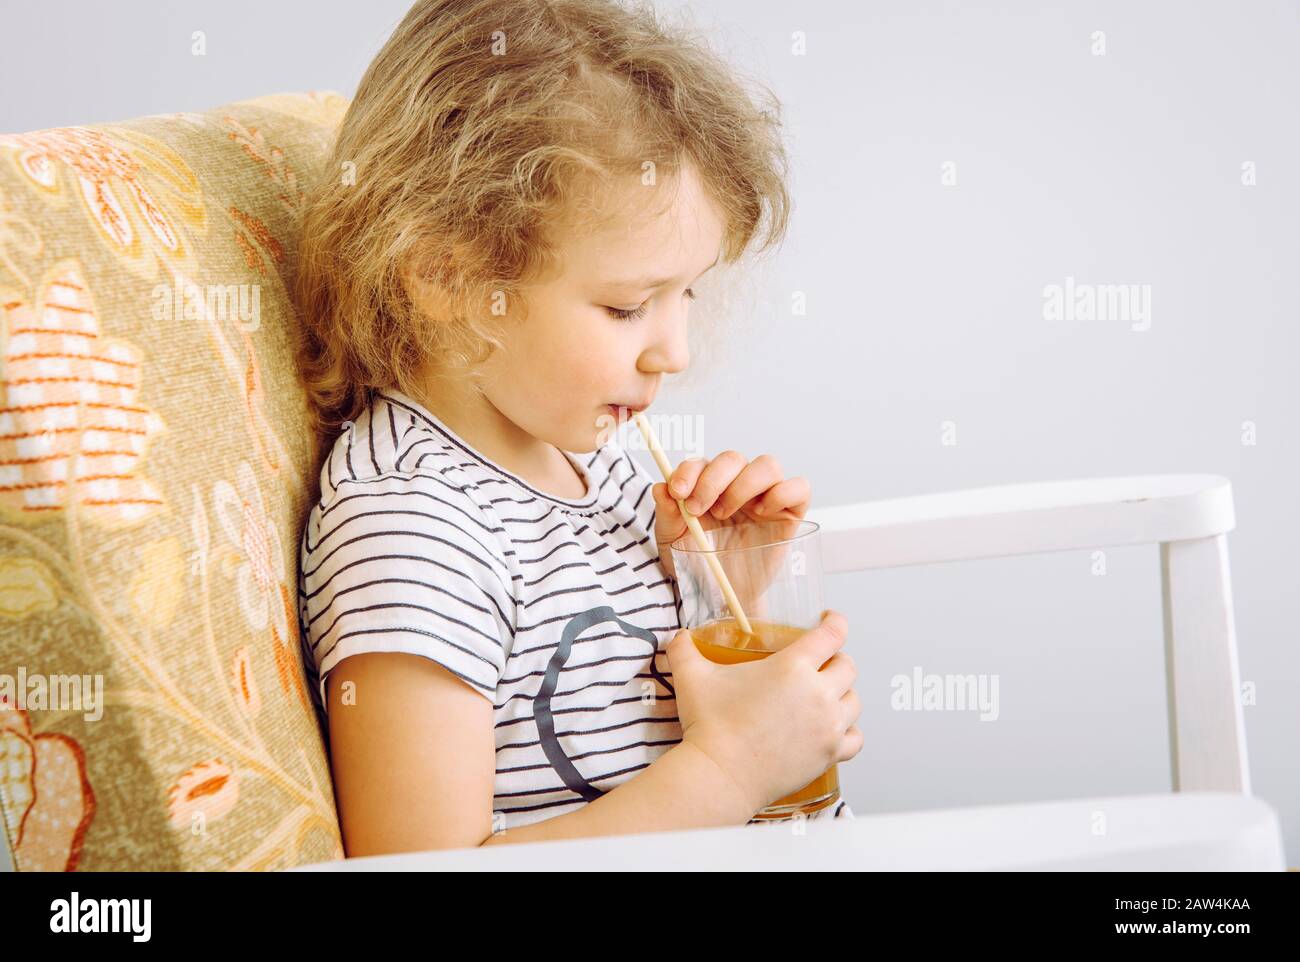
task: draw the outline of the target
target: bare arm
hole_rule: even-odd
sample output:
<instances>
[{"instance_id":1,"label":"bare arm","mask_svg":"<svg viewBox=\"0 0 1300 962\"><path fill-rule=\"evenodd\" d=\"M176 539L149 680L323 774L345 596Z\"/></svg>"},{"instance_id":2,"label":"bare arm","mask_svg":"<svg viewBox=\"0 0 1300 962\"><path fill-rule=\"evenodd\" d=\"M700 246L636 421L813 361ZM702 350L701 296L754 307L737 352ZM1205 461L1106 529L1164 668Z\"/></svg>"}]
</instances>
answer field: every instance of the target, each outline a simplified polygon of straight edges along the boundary
<instances>
[{"instance_id":1,"label":"bare arm","mask_svg":"<svg viewBox=\"0 0 1300 962\"><path fill-rule=\"evenodd\" d=\"M348 657L332 670L326 683L333 777L347 855L351 856L744 824L763 803L754 804L705 751L686 741L674 746L634 777L574 812L492 834L495 764L492 704L486 697L429 659L404 653L367 653Z\"/></svg>"},{"instance_id":2,"label":"bare arm","mask_svg":"<svg viewBox=\"0 0 1300 962\"><path fill-rule=\"evenodd\" d=\"M639 773L578 810L490 836L483 845L663 831L744 824L763 804L749 805L738 787L708 754L686 740L669 749Z\"/></svg>"}]
</instances>

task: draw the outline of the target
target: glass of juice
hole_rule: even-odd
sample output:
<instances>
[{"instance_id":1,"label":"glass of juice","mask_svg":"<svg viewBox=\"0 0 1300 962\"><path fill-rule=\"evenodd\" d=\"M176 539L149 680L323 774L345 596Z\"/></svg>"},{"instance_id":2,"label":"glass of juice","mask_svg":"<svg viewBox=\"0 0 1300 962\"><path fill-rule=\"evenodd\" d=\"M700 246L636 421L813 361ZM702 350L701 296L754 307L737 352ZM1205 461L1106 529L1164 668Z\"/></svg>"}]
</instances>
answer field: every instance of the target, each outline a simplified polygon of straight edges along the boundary
<instances>
[{"instance_id":1,"label":"glass of juice","mask_svg":"<svg viewBox=\"0 0 1300 962\"><path fill-rule=\"evenodd\" d=\"M818 524L794 519L736 524L705 531L707 551L689 534L671 544L680 608L681 625L689 630L699 651L712 662L731 664L760 659L778 651L821 623L823 575ZM840 797L837 766L833 765L806 786L760 810L752 818L763 820L786 818L799 813L808 814L834 804ZM710 555L717 559L737 597L753 632L747 635L735 617L708 560Z\"/></svg>"}]
</instances>

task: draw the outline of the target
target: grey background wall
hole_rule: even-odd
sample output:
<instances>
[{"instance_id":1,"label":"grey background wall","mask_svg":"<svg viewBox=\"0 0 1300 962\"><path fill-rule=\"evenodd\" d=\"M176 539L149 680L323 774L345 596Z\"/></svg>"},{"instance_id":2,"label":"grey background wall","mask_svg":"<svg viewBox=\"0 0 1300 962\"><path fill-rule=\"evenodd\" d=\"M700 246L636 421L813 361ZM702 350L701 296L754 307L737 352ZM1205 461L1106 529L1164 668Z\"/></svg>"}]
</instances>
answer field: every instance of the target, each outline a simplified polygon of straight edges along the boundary
<instances>
[{"instance_id":1,"label":"grey background wall","mask_svg":"<svg viewBox=\"0 0 1300 962\"><path fill-rule=\"evenodd\" d=\"M1300 656L1295 554L1300 516L1295 490L1300 231L1300 134L1294 120L1300 77L1300 14L1294 2L960 3L737 0L659 2L666 13L685 9L712 44L782 98L794 164L792 236L778 255L744 278L720 343L698 353L693 372L665 390L656 411L695 419L706 452L770 453L812 481L818 505L1011 482L1166 472L1219 472L1234 483L1238 526L1229 538L1242 676L1256 691L1245 712L1255 792L1282 812L1290 865L1300 851ZM1102 576L1088 551L832 577L827 601L850 619L867 746L840 774L857 813L1169 790L1157 549L1108 550ZM326 88L348 94L409 3L85 2L6 3L0 130L14 131L208 107L269 92ZM999 675L999 719L985 723L973 712L891 710L890 678L922 671ZM1149 285L1149 328L1127 320L1045 320L1043 289L1071 277L1081 283ZM207 55L190 54L192 31L206 32Z\"/></svg>"}]
</instances>

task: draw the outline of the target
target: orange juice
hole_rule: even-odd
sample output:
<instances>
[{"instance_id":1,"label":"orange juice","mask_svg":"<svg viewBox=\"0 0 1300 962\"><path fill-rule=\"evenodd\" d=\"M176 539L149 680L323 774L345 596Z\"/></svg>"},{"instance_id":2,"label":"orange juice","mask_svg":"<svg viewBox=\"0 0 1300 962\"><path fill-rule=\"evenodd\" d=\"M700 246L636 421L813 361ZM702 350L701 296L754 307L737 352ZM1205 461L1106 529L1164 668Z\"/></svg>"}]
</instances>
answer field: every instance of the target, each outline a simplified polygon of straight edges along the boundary
<instances>
[{"instance_id":1,"label":"orange juice","mask_svg":"<svg viewBox=\"0 0 1300 962\"><path fill-rule=\"evenodd\" d=\"M808 630L750 618L750 624L756 634L748 636L734 619L726 619L689 629L696 646L707 659L716 663L731 664L761 659L785 647L804 634ZM761 819L784 818L798 812L809 813L825 808L840 798L837 767L833 765L801 789L772 803L753 817Z\"/></svg>"}]
</instances>

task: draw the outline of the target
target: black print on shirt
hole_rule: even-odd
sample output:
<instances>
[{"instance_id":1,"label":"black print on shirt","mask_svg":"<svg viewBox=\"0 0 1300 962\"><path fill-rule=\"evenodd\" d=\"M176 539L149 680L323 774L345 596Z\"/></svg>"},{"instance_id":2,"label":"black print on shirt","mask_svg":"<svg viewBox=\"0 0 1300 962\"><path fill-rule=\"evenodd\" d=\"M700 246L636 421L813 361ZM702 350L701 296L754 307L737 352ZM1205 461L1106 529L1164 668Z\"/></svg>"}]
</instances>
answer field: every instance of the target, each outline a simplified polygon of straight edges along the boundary
<instances>
[{"instance_id":1,"label":"black print on shirt","mask_svg":"<svg viewBox=\"0 0 1300 962\"><path fill-rule=\"evenodd\" d=\"M655 655L658 650L658 639L653 632L621 620L610 606L602 606L582 612L572 617L565 625L560 642L550 660L534 703L534 713L542 748L548 760L568 788L590 802L606 793L602 790L595 788L580 774L557 739L551 705L559 680L576 638L589 628L608 622L616 623L627 635L647 641L651 653L650 668L652 676L675 695L675 689L657 668Z\"/></svg>"}]
</instances>

